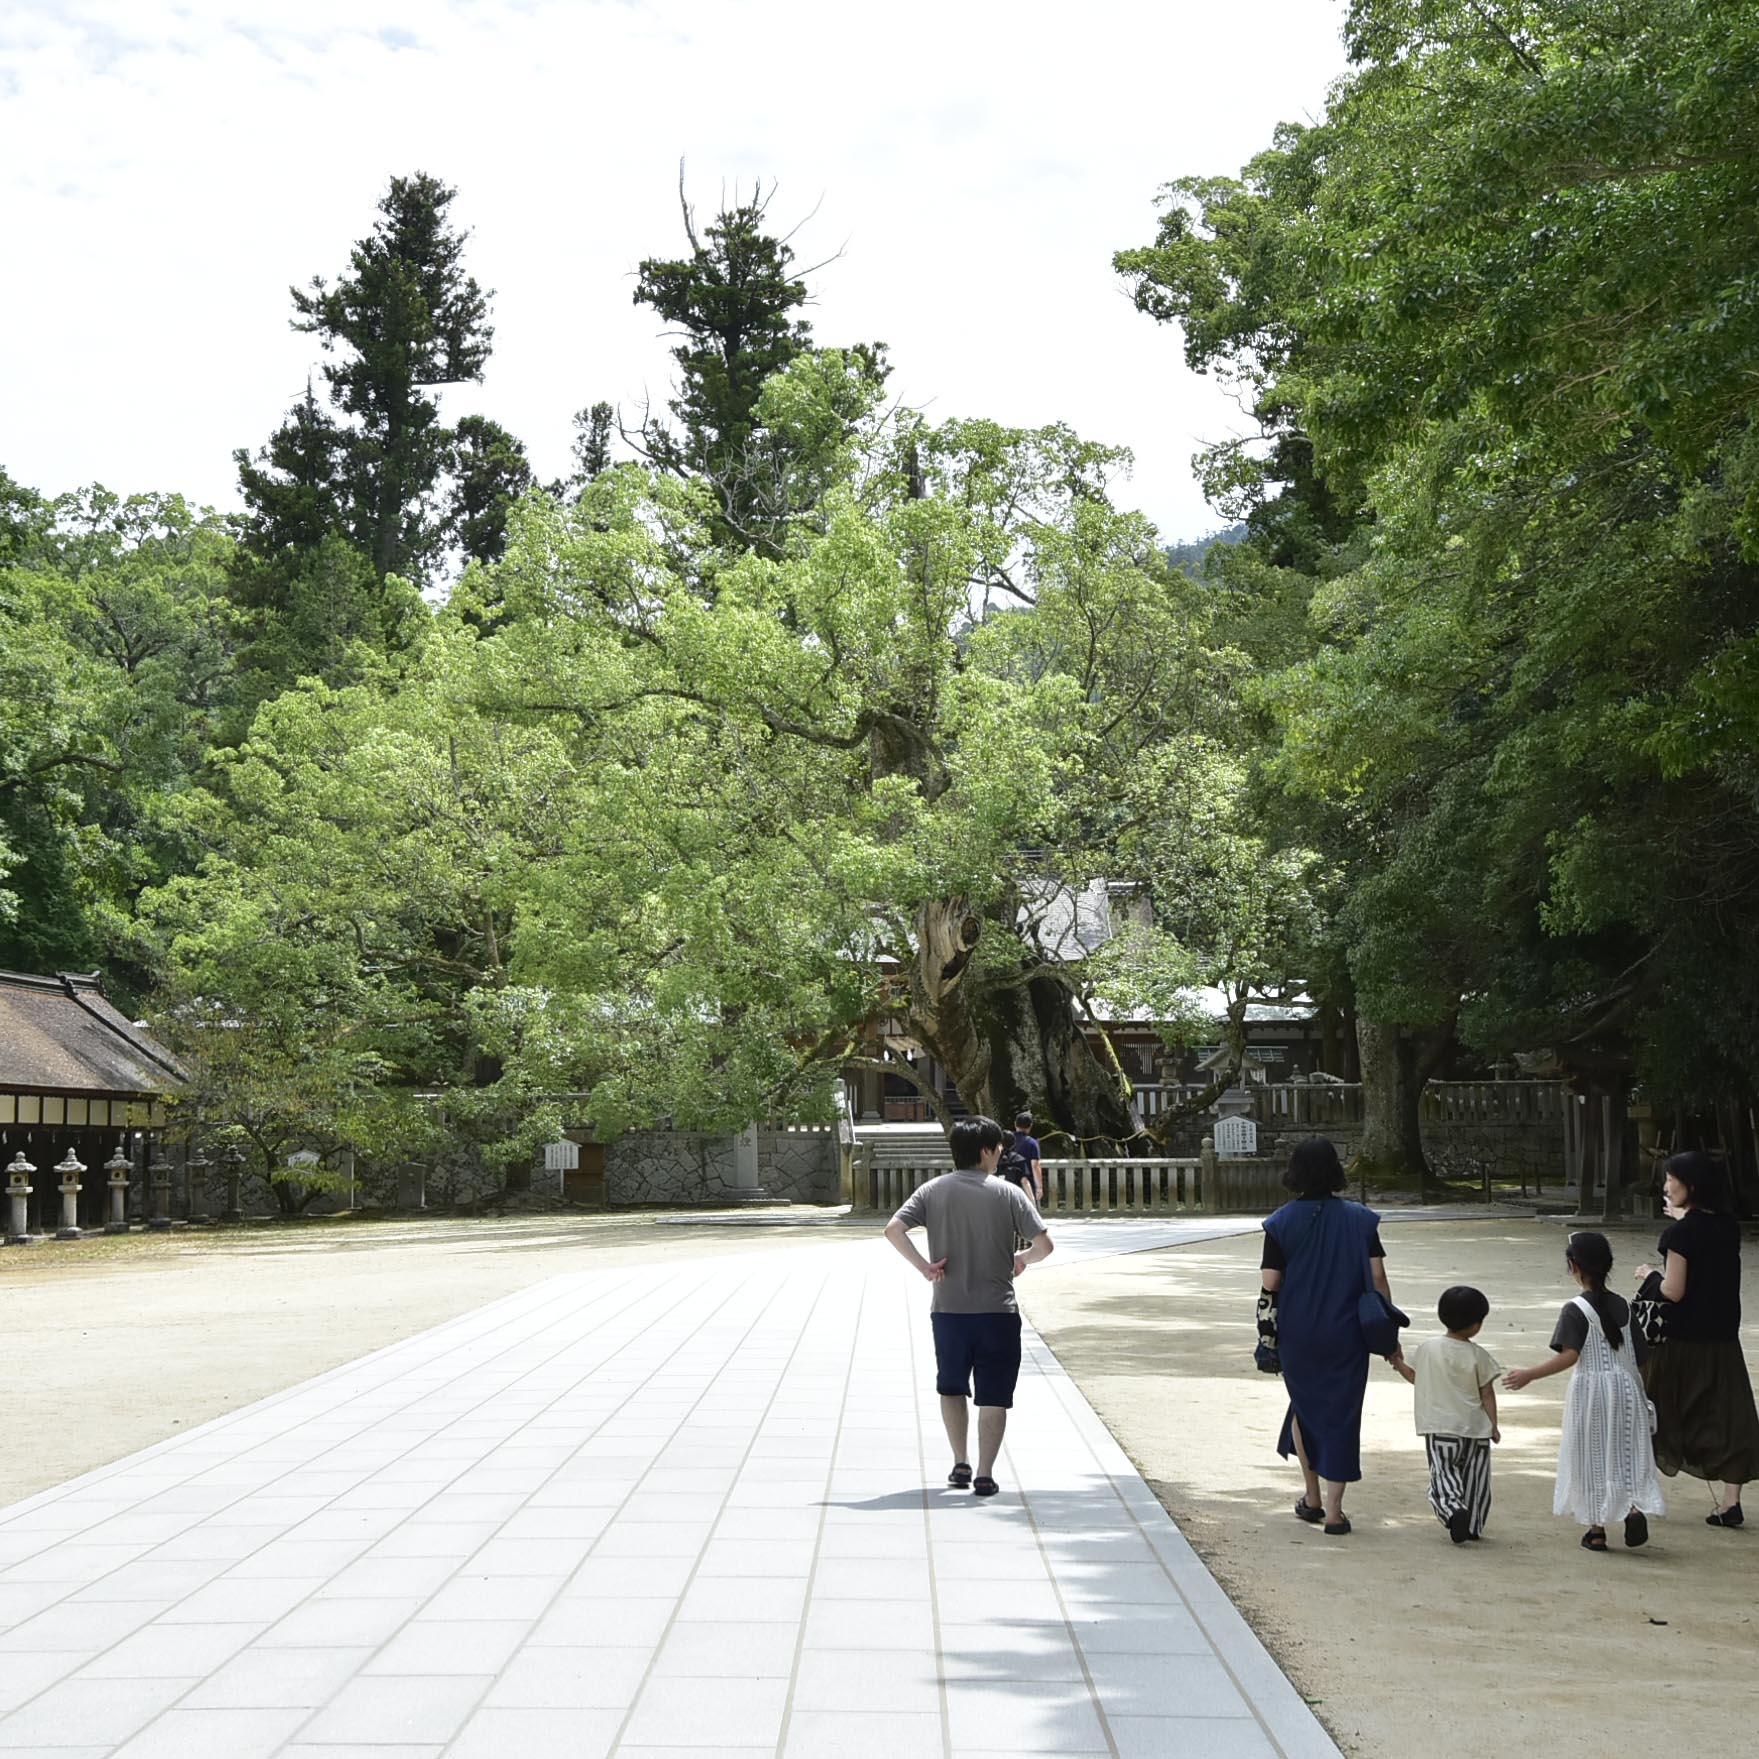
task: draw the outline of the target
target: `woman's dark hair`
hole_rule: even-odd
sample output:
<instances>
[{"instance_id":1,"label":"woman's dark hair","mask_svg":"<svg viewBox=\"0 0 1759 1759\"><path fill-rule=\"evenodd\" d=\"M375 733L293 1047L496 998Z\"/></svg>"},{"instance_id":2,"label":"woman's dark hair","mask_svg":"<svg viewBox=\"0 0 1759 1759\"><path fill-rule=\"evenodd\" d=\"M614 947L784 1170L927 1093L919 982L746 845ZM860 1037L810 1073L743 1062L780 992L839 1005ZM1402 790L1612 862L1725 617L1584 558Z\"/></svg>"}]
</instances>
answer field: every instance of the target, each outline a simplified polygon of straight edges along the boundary
<instances>
[{"instance_id":1,"label":"woman's dark hair","mask_svg":"<svg viewBox=\"0 0 1759 1759\"><path fill-rule=\"evenodd\" d=\"M1481 1323L1489 1314L1489 1303L1487 1297L1475 1287L1456 1284L1443 1292L1438 1303L1438 1317L1444 1328L1451 1332Z\"/></svg>"},{"instance_id":2,"label":"woman's dark hair","mask_svg":"<svg viewBox=\"0 0 1759 1759\"><path fill-rule=\"evenodd\" d=\"M1285 1187L1299 1197L1315 1198L1335 1193L1343 1189L1347 1181L1344 1169L1335 1147L1329 1139L1313 1137L1298 1143L1292 1154L1289 1167L1283 1178Z\"/></svg>"},{"instance_id":3,"label":"woman's dark hair","mask_svg":"<svg viewBox=\"0 0 1759 1759\"><path fill-rule=\"evenodd\" d=\"M1585 1295L1600 1321L1610 1347L1616 1352L1620 1347L1623 1335L1621 1326L1614 1316L1605 1284L1614 1262L1611 1244L1603 1234L1591 1231L1572 1233L1566 1245L1566 1261L1580 1272L1587 1284Z\"/></svg>"},{"instance_id":4,"label":"woman's dark hair","mask_svg":"<svg viewBox=\"0 0 1759 1759\"><path fill-rule=\"evenodd\" d=\"M1732 1209L1731 1194L1727 1174L1709 1155L1699 1151L1688 1151L1673 1155L1664 1164L1663 1172L1687 1187L1689 1207L1727 1213Z\"/></svg>"}]
</instances>

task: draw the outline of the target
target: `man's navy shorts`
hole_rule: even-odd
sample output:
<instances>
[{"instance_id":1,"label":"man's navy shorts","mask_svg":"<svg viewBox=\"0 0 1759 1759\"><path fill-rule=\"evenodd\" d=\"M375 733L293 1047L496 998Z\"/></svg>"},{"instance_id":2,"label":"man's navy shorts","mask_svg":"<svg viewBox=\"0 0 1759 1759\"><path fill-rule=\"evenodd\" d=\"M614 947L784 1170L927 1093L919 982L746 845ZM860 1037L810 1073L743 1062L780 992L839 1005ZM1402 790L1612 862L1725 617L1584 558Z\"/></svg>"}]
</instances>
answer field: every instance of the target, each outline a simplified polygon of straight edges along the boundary
<instances>
[{"instance_id":1,"label":"man's navy shorts","mask_svg":"<svg viewBox=\"0 0 1759 1759\"><path fill-rule=\"evenodd\" d=\"M937 1365L937 1390L941 1395L973 1397L978 1406L1011 1407L1021 1363L1021 1317L1016 1313L931 1313Z\"/></svg>"}]
</instances>

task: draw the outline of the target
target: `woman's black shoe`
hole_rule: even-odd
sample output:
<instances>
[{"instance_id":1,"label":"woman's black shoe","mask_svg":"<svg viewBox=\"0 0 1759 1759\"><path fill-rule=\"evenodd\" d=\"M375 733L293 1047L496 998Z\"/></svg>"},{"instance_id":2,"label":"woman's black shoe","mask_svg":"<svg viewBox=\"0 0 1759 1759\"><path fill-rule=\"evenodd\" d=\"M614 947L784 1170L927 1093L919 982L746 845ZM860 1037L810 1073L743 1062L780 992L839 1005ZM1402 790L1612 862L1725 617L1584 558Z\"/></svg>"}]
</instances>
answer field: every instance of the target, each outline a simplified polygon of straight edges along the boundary
<instances>
[{"instance_id":1,"label":"woman's black shoe","mask_svg":"<svg viewBox=\"0 0 1759 1759\"><path fill-rule=\"evenodd\" d=\"M1294 1512L1299 1519L1310 1524L1316 1524L1322 1522L1324 1518L1323 1509L1314 1507L1308 1504L1303 1496L1294 1506Z\"/></svg>"},{"instance_id":2,"label":"woman's black shoe","mask_svg":"<svg viewBox=\"0 0 1759 1759\"><path fill-rule=\"evenodd\" d=\"M1744 1517L1740 1503L1736 1503L1726 1510L1714 1512L1706 1517L1706 1524L1713 1527L1738 1528L1744 1525Z\"/></svg>"}]
</instances>

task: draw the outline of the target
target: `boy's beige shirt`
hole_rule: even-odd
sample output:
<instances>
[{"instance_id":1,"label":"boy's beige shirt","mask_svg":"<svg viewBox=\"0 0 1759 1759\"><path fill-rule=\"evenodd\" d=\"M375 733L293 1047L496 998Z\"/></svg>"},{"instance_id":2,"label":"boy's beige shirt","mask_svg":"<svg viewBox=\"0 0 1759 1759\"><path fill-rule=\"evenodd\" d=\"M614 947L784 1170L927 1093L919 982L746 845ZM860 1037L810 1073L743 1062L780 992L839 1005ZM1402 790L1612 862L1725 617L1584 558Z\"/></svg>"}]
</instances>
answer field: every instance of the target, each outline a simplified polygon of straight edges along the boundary
<instances>
[{"instance_id":1,"label":"boy's beige shirt","mask_svg":"<svg viewBox=\"0 0 1759 1759\"><path fill-rule=\"evenodd\" d=\"M1425 1341L1413 1355L1416 1432L1488 1440L1493 1426L1481 1402L1480 1389L1501 1374L1502 1366L1475 1341L1442 1336Z\"/></svg>"}]
</instances>

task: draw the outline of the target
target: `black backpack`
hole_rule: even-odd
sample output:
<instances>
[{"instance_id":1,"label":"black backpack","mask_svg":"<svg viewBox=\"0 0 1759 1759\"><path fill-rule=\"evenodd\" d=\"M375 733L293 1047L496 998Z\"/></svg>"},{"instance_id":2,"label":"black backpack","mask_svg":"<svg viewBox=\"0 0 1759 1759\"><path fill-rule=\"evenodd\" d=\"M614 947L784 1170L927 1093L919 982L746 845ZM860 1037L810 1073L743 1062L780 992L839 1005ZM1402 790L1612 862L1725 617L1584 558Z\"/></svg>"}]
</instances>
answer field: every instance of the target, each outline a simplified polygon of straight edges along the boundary
<instances>
[{"instance_id":1,"label":"black backpack","mask_svg":"<svg viewBox=\"0 0 1759 1759\"><path fill-rule=\"evenodd\" d=\"M1022 1187L1028 1178L1028 1168L1025 1159L1011 1148L1004 1150L998 1162L997 1169L998 1175L1009 1182Z\"/></svg>"}]
</instances>

